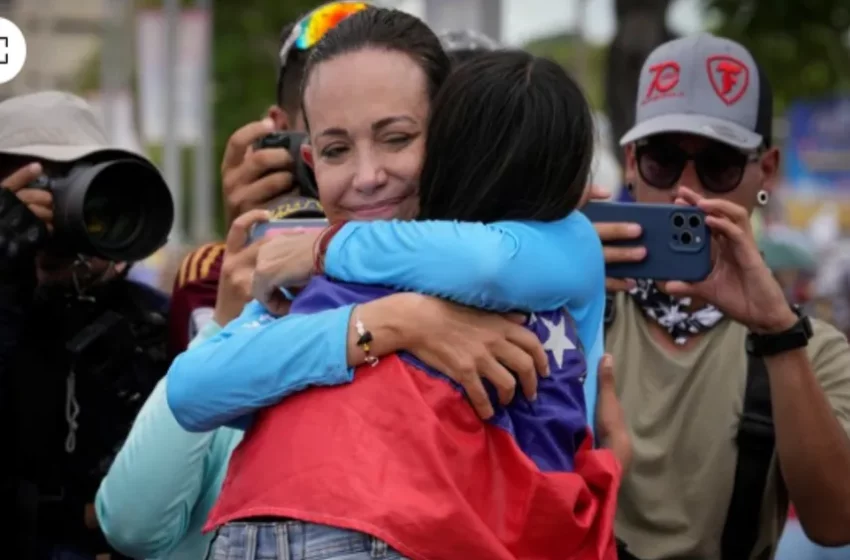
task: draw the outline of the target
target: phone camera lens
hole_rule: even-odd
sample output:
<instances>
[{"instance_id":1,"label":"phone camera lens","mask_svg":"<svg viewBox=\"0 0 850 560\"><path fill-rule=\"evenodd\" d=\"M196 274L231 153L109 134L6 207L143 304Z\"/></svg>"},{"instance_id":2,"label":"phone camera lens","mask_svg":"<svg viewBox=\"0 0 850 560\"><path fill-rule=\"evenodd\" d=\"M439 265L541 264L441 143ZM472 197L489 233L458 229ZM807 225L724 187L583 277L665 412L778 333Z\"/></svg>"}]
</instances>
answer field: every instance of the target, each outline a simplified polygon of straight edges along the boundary
<instances>
[{"instance_id":1,"label":"phone camera lens","mask_svg":"<svg viewBox=\"0 0 850 560\"><path fill-rule=\"evenodd\" d=\"M689 224L691 228L697 228L701 226L702 221L699 215L692 215L689 219Z\"/></svg>"},{"instance_id":2,"label":"phone camera lens","mask_svg":"<svg viewBox=\"0 0 850 560\"><path fill-rule=\"evenodd\" d=\"M691 233L686 231L682 233L680 238L682 244L687 245L691 244L691 243L693 239Z\"/></svg>"},{"instance_id":3,"label":"phone camera lens","mask_svg":"<svg viewBox=\"0 0 850 560\"><path fill-rule=\"evenodd\" d=\"M685 224L685 219L683 215L678 213L673 215L672 220L674 227L679 228L683 227Z\"/></svg>"}]
</instances>

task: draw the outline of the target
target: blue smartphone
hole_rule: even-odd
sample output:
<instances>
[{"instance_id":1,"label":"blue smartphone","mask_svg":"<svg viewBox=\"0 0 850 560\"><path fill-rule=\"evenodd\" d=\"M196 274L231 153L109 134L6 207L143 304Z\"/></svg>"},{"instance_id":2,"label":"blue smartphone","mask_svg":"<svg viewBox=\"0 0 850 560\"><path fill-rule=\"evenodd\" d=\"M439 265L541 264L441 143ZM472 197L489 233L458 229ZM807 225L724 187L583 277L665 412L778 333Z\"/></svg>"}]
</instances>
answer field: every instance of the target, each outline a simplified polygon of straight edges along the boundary
<instances>
[{"instance_id":1,"label":"blue smartphone","mask_svg":"<svg viewBox=\"0 0 850 560\"><path fill-rule=\"evenodd\" d=\"M674 280L692 282L704 280L712 269L711 259L710 232L705 223L705 213L698 208L676 205L606 202L590 202L582 210L593 223L629 222L640 224L643 234L635 239L609 243L618 246L645 246L647 253L643 261L631 263L618 263L607 266L606 275L615 278Z\"/></svg>"},{"instance_id":2,"label":"blue smartphone","mask_svg":"<svg viewBox=\"0 0 850 560\"><path fill-rule=\"evenodd\" d=\"M266 222L255 224L251 229L249 236L249 244L259 239L277 234L283 233L287 230L298 229L323 229L327 227L328 223L327 219L321 218L293 218L289 219L273 220Z\"/></svg>"}]
</instances>

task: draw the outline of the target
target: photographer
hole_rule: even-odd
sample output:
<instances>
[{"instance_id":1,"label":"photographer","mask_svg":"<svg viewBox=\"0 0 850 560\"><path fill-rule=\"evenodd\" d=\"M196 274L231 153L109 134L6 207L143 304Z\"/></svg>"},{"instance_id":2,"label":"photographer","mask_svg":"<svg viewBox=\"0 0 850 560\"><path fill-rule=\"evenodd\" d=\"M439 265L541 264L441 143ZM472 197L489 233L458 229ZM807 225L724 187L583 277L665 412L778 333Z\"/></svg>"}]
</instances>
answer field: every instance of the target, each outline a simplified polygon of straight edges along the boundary
<instances>
[{"instance_id":1,"label":"photographer","mask_svg":"<svg viewBox=\"0 0 850 560\"><path fill-rule=\"evenodd\" d=\"M616 532L629 550L620 559L720 558L727 560L772 558L791 502L807 535L820 545L835 546L850 543L850 437L850 345L836 329L792 306L760 253L749 218L754 210L768 204L780 176L780 151L772 142L773 101L770 83L750 53L739 43L702 33L661 44L645 61L636 98L636 124L621 140L636 213L642 204L677 203L700 207L712 232L712 270L705 280L695 283L610 279L608 289L621 291L610 300L606 345L616 361L617 389L632 436L634 458L620 490ZM652 258L653 247L623 247L621 242L642 235L639 223L598 223L608 265Z\"/></svg>"},{"instance_id":2,"label":"photographer","mask_svg":"<svg viewBox=\"0 0 850 560\"><path fill-rule=\"evenodd\" d=\"M0 503L11 509L14 527L10 557L32 559L66 557L92 558L109 550L96 525L91 504L97 487L145 398L165 370L165 317L167 297L124 278L132 262L150 254L165 242L174 213L168 188L155 168L140 156L111 147L91 108L82 99L62 92L43 92L9 99L0 104L0 345L0 413L11 442L5 447L4 470L0 483Z\"/></svg>"},{"instance_id":3,"label":"photographer","mask_svg":"<svg viewBox=\"0 0 850 560\"><path fill-rule=\"evenodd\" d=\"M305 127L300 108L300 85L304 66L311 50L295 46L289 39L303 20L287 24L282 29L279 43L280 55L275 104L270 107L264 119L247 124L233 133L226 145L221 165L222 187L228 229L237 217L253 209L268 208L275 219L305 216L321 216L321 208L315 199L302 196L311 194L296 180L293 157L286 148L256 150L255 144L274 132L283 130L304 131ZM241 282L231 274L233 267L225 267L225 242L215 242L201 246L187 255L182 262L173 287L169 321L169 354L172 358L185 350L190 342L205 326L214 330L237 317L250 298L250 282ZM341 9L343 2L331 2L321 8L328 10ZM325 21L338 21L337 17Z\"/></svg>"}]
</instances>

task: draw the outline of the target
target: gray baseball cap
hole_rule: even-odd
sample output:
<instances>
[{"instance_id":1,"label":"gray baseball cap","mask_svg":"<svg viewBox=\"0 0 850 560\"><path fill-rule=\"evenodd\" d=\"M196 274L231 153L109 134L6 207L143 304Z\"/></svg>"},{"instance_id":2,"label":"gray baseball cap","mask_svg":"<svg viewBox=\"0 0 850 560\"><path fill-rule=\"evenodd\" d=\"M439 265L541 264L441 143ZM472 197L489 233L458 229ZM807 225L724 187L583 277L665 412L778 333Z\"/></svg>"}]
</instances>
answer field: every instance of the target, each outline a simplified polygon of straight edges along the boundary
<instances>
[{"instance_id":1,"label":"gray baseball cap","mask_svg":"<svg viewBox=\"0 0 850 560\"><path fill-rule=\"evenodd\" d=\"M111 145L108 141L103 127L90 105L83 99L69 93L56 91L44 91L10 98L0 102L0 154L22 156L57 162L71 162L101 152L113 152L120 157L131 157L145 160L141 155Z\"/></svg>"},{"instance_id":2,"label":"gray baseball cap","mask_svg":"<svg viewBox=\"0 0 850 560\"><path fill-rule=\"evenodd\" d=\"M772 90L761 70L747 49L734 41L703 33L667 42L658 47L649 55L641 71L636 107L635 126L622 137L619 144L623 145L654 135L664 133L683 133L699 135L745 150L752 150L770 142L772 114Z\"/></svg>"}]
</instances>

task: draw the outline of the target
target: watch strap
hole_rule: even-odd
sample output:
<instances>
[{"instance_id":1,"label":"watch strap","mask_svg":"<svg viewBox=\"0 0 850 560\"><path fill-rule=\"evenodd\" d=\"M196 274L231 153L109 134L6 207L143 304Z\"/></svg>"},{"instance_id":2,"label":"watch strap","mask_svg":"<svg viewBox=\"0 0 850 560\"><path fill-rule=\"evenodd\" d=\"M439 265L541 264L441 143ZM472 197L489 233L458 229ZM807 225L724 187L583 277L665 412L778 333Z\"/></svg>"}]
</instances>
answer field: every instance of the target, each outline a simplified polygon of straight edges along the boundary
<instances>
[{"instance_id":1,"label":"watch strap","mask_svg":"<svg viewBox=\"0 0 850 560\"><path fill-rule=\"evenodd\" d=\"M761 334L749 333L746 342L746 349L749 354L760 357L772 356L800 348L806 347L813 334L812 326L809 317L802 313L798 306L792 306L792 310L798 317L798 321L787 330L779 333Z\"/></svg>"}]
</instances>

